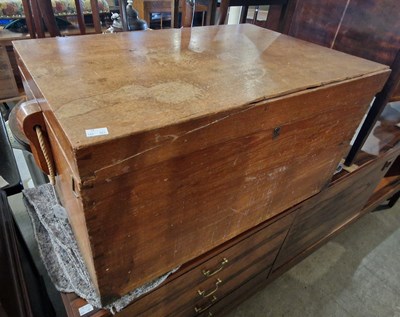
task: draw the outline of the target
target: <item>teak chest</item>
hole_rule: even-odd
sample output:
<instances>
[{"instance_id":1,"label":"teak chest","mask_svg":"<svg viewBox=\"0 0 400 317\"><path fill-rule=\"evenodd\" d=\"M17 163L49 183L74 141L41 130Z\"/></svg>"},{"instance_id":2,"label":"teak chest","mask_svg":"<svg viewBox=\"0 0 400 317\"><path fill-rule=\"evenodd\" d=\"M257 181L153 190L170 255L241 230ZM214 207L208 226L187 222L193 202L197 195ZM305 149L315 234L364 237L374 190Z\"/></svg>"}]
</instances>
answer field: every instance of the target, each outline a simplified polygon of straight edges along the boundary
<instances>
[{"instance_id":1,"label":"teak chest","mask_svg":"<svg viewBox=\"0 0 400 317\"><path fill-rule=\"evenodd\" d=\"M250 25L236 25L33 40L14 43L27 94L41 108L57 171L57 189L66 208L79 245L91 275L105 303L196 257L319 192L330 179L338 163L348 149L350 140L372 98L382 87L389 74L388 67L318 46Z\"/></svg>"}]
</instances>

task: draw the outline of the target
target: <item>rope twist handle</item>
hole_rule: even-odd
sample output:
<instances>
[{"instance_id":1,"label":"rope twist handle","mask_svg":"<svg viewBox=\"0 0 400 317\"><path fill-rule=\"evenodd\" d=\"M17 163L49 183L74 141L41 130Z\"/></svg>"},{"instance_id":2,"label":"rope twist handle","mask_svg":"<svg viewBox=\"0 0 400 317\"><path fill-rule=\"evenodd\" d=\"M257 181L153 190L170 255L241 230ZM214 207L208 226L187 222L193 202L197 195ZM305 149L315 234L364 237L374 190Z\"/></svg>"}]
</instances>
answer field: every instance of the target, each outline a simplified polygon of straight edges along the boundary
<instances>
[{"instance_id":1,"label":"rope twist handle","mask_svg":"<svg viewBox=\"0 0 400 317\"><path fill-rule=\"evenodd\" d=\"M40 126L38 125L34 128L37 135L40 146L47 164L50 175L49 174L50 182L53 186L55 183L55 171L52 160L50 158L48 149L46 145L43 133Z\"/></svg>"}]
</instances>

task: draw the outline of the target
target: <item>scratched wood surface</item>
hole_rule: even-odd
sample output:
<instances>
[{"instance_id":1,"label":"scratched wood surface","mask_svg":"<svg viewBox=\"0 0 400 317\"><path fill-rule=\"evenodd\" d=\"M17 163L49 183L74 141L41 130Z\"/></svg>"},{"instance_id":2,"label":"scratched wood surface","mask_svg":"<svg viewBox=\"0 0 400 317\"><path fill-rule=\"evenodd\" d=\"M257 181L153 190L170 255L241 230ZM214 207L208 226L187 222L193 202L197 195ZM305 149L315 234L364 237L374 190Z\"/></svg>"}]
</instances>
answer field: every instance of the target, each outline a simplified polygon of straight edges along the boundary
<instances>
[{"instance_id":1,"label":"scratched wood surface","mask_svg":"<svg viewBox=\"0 0 400 317\"><path fill-rule=\"evenodd\" d=\"M337 164L348 149L348 143L374 94L380 90L388 75L387 67L249 25L240 25L89 36L37 40L15 43L20 67L30 91L43 109L58 173L57 185L90 273L105 303L232 238L320 191L329 180ZM85 129L108 127L109 135L86 138Z\"/></svg>"}]
</instances>

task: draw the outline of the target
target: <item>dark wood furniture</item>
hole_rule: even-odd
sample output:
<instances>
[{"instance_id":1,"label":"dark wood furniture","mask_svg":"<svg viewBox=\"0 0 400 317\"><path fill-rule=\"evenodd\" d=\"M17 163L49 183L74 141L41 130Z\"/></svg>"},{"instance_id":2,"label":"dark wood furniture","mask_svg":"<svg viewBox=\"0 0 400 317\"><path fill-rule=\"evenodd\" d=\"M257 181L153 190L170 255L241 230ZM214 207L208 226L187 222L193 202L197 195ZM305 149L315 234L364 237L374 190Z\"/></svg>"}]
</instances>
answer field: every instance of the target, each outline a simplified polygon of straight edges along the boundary
<instances>
[{"instance_id":1,"label":"dark wood furniture","mask_svg":"<svg viewBox=\"0 0 400 317\"><path fill-rule=\"evenodd\" d=\"M266 21L265 22L257 25L273 30L277 31L281 31L281 26L286 13L287 7L288 9L289 0L221 0L218 20L215 24L225 24L229 6L238 6L242 7L241 15L240 19L240 23L246 23L247 19L249 5L250 6L270 5L269 10Z\"/></svg>"},{"instance_id":2,"label":"dark wood furniture","mask_svg":"<svg viewBox=\"0 0 400 317\"><path fill-rule=\"evenodd\" d=\"M43 38L47 34L52 37L61 36L61 33L57 25L52 5L50 0L22 0L28 30L31 38ZM93 21L93 29L94 33L103 33L102 29L100 15L99 6L97 0L90 0L91 8L91 13ZM75 0L77 23L78 21L78 30L80 34L87 34L87 28L85 25L84 16L81 2L79 0Z\"/></svg>"},{"instance_id":3,"label":"dark wood furniture","mask_svg":"<svg viewBox=\"0 0 400 317\"><path fill-rule=\"evenodd\" d=\"M138 299L116 316L120 317L137 316L222 316L236 305L295 265L349 225L367 213L373 210L400 190L400 130L395 124L400 121L400 103L391 105L384 111L362 151L357 157L356 161L358 168L350 172L344 170L334 176L329 185L318 194L304 201L273 218L186 264L165 283L152 292ZM69 310L69 316L78 317L78 309L88 303L73 294L63 294L66 306ZM111 316L105 311L95 310L87 316ZM222 269L211 277L204 276L203 271L211 271ZM206 294L216 291L205 299L198 295L206 290Z\"/></svg>"},{"instance_id":4,"label":"dark wood furniture","mask_svg":"<svg viewBox=\"0 0 400 317\"><path fill-rule=\"evenodd\" d=\"M392 72L391 76L384 88L376 98L345 161L345 165L351 165L367 138L380 114L389 101L398 99L400 92L400 7L398 1L388 0L369 0L331 1L305 0L291 0L285 15L282 29L284 33L308 41L391 66Z\"/></svg>"},{"instance_id":5,"label":"dark wood furniture","mask_svg":"<svg viewBox=\"0 0 400 317\"><path fill-rule=\"evenodd\" d=\"M171 4L171 0L135 0L134 5L135 9L139 12L139 16L143 18L147 23L150 27L152 13L166 14L167 13L171 14L171 21L172 19L171 27L179 27L177 24L174 26L173 22L174 18L172 13ZM193 16L192 15L193 13L189 5L187 5L186 1L181 1L179 5L178 9L175 13L177 16L180 12L182 14L181 19L181 25L187 27L191 26ZM206 23L204 18L208 12L208 6L202 3L196 2L195 8L195 12L202 12L203 14L202 25L205 25Z\"/></svg>"},{"instance_id":6,"label":"dark wood furniture","mask_svg":"<svg viewBox=\"0 0 400 317\"><path fill-rule=\"evenodd\" d=\"M348 143L373 95L381 89L388 76L388 67L327 49L250 25L236 25L150 32L125 33L115 37L104 35L48 39L45 46L39 41L21 41L15 44L19 64L31 102L41 109L34 118L26 116L25 132L30 135L36 122L48 134L57 172L57 186L87 265L104 303L180 265L185 264L156 295L148 295L130 307L126 314L147 314L152 308L155 315L165 313L191 315L202 311L258 275L267 277L297 209L287 210L325 189L337 165L348 149ZM145 299L165 296L182 284L182 301L168 300L149 307ZM217 268L224 266L219 279L202 277L202 271ZM100 135L91 137L94 128L102 128ZM119 56L119 69L115 68L115 56ZM45 168L45 162L38 156L38 162ZM109 111L108 104L113 104L113 113ZM103 55L105 45L111 49Z\"/></svg>"},{"instance_id":7,"label":"dark wood furniture","mask_svg":"<svg viewBox=\"0 0 400 317\"><path fill-rule=\"evenodd\" d=\"M14 73L10 62L9 57L6 46L0 42L0 102L4 102L2 100L15 97L19 95L18 88L14 77Z\"/></svg>"},{"instance_id":8,"label":"dark wood furniture","mask_svg":"<svg viewBox=\"0 0 400 317\"><path fill-rule=\"evenodd\" d=\"M7 197L4 191L0 189L0 254L1 258L0 267L0 281L3 286L0 292L0 312L1 316L14 316L18 317L33 316L25 281L19 256L18 249L18 242L16 236L15 228L11 210L8 204Z\"/></svg>"},{"instance_id":9,"label":"dark wood furniture","mask_svg":"<svg viewBox=\"0 0 400 317\"><path fill-rule=\"evenodd\" d=\"M14 215L8 203L8 197L22 192L22 184L3 118L0 114L0 155L1 159L0 170L0 175L10 184L0 189L0 283L2 287L0 290L0 315L3 317L32 317L36 316L49 317L53 317L55 312L44 287L43 277L37 269L23 237L19 226L14 218Z\"/></svg>"}]
</instances>

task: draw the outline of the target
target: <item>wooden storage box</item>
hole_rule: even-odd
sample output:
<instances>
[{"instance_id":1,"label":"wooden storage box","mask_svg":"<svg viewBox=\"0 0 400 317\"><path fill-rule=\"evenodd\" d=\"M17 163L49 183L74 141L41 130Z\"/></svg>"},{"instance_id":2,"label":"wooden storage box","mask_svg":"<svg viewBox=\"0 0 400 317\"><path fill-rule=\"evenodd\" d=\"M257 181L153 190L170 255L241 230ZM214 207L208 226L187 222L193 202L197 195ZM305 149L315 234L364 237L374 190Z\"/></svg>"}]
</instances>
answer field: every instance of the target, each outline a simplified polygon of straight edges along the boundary
<instances>
[{"instance_id":1,"label":"wooden storage box","mask_svg":"<svg viewBox=\"0 0 400 317\"><path fill-rule=\"evenodd\" d=\"M381 89L390 71L385 66L314 45L250 25L236 25L182 29L22 41L14 43L27 94L41 108L57 171L57 189L66 208L79 245L91 275L105 303L158 276L196 257L315 194L328 182L338 163L348 149L349 141L375 93Z\"/></svg>"}]
</instances>

